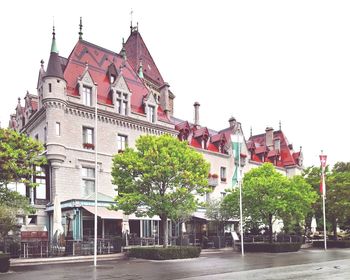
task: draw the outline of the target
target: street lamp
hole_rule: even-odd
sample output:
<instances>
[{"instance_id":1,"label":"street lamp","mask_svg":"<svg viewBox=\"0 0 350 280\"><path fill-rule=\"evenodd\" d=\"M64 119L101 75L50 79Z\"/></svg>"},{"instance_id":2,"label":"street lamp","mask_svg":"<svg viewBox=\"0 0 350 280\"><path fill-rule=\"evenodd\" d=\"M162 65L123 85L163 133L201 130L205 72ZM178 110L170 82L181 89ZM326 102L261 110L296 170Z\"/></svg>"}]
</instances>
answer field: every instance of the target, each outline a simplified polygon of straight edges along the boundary
<instances>
[{"instance_id":1,"label":"street lamp","mask_svg":"<svg viewBox=\"0 0 350 280\"><path fill-rule=\"evenodd\" d=\"M241 159L241 155L240 157L241 151L241 147L243 140L242 134L241 136L238 130L237 133L231 136L232 147L234 162L236 166L236 157L238 162L237 173L237 181L239 189L240 195L240 223L241 243L241 251L243 257L244 255L244 251L243 230L243 220L242 199L242 178Z\"/></svg>"}]
</instances>

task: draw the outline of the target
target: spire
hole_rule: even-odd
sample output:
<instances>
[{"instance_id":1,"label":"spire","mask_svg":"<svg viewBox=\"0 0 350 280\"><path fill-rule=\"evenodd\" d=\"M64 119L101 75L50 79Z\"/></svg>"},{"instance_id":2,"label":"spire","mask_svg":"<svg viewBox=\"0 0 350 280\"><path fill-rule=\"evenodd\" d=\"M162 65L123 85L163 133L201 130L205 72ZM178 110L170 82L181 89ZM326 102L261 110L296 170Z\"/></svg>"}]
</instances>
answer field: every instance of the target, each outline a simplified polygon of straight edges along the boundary
<instances>
[{"instance_id":1,"label":"spire","mask_svg":"<svg viewBox=\"0 0 350 280\"><path fill-rule=\"evenodd\" d=\"M58 55L58 50L57 48L55 35L56 35L55 31L55 27L53 24L53 29L52 36L53 34L52 40L51 51L49 60L47 65L47 69L44 77L55 77L59 78L64 79L63 72L59 56Z\"/></svg>"},{"instance_id":2,"label":"spire","mask_svg":"<svg viewBox=\"0 0 350 280\"><path fill-rule=\"evenodd\" d=\"M52 40L51 49L51 53L57 53L58 55L58 50L56 42L55 33L56 35L55 31L55 27L53 24Z\"/></svg>"},{"instance_id":3,"label":"spire","mask_svg":"<svg viewBox=\"0 0 350 280\"><path fill-rule=\"evenodd\" d=\"M140 59L140 63L139 67L138 72L139 77L143 79L144 77L143 72L143 68L142 59Z\"/></svg>"},{"instance_id":4,"label":"spire","mask_svg":"<svg viewBox=\"0 0 350 280\"><path fill-rule=\"evenodd\" d=\"M122 48L121 53L120 53L123 58L124 61L126 61L127 57L126 55L125 42L123 37L122 40Z\"/></svg>"},{"instance_id":5,"label":"spire","mask_svg":"<svg viewBox=\"0 0 350 280\"><path fill-rule=\"evenodd\" d=\"M83 36L82 27L83 29L82 21L82 17L80 17L79 31L78 35L79 33L79 40L82 40L82 34Z\"/></svg>"}]
</instances>

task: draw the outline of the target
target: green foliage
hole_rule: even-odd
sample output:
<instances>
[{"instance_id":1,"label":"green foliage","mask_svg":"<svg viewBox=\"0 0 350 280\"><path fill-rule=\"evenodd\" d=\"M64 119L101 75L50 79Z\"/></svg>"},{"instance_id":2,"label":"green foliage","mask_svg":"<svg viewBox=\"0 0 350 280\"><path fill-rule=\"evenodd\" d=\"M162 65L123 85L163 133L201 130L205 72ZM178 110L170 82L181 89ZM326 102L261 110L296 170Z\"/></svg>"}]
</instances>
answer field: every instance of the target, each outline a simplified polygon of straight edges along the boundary
<instances>
[{"instance_id":1,"label":"green foliage","mask_svg":"<svg viewBox=\"0 0 350 280\"><path fill-rule=\"evenodd\" d=\"M302 243L280 243L276 242L274 243L244 243L244 250L247 252L268 252L272 253L291 252L295 252L300 250Z\"/></svg>"},{"instance_id":2,"label":"green foliage","mask_svg":"<svg viewBox=\"0 0 350 280\"><path fill-rule=\"evenodd\" d=\"M33 168L33 166L41 166L46 163L45 157L38 156L44 151L43 145L39 142L23 134L10 129L0 129L0 187L5 186L9 183L16 182L22 182L32 186L34 186L30 179L33 175L37 173Z\"/></svg>"},{"instance_id":3,"label":"green foliage","mask_svg":"<svg viewBox=\"0 0 350 280\"><path fill-rule=\"evenodd\" d=\"M350 163L340 162L336 163L331 171L326 170L325 178L326 180L326 219L328 223L327 228L332 228L335 240L338 236L336 231L337 225L344 229L348 229L350 218ZM310 167L305 170L304 175L307 182L312 185L315 190L319 192L319 188L321 177L321 170L317 167ZM319 193L319 198L313 206L313 211L318 222L318 227L323 228L322 199Z\"/></svg>"},{"instance_id":4,"label":"green foliage","mask_svg":"<svg viewBox=\"0 0 350 280\"><path fill-rule=\"evenodd\" d=\"M153 247L137 247L131 248L128 254L129 257L158 260L177 259L191 258L195 258L199 257L201 251L200 247L191 246L185 247L187 246L181 246L179 247L173 246L165 248Z\"/></svg>"},{"instance_id":5,"label":"green foliage","mask_svg":"<svg viewBox=\"0 0 350 280\"><path fill-rule=\"evenodd\" d=\"M4 205L0 205L0 240L7 235L8 232L12 230L14 231L17 230L16 216L17 210L16 208L12 208Z\"/></svg>"},{"instance_id":6,"label":"green foliage","mask_svg":"<svg viewBox=\"0 0 350 280\"><path fill-rule=\"evenodd\" d=\"M4 254L0 253L0 273L3 273L8 271L10 266L10 256L8 254Z\"/></svg>"},{"instance_id":7,"label":"green foliage","mask_svg":"<svg viewBox=\"0 0 350 280\"><path fill-rule=\"evenodd\" d=\"M164 225L167 218L174 220L178 220L182 217L183 213L189 213L196 210L198 203L195 194L204 194L210 190L207 187L208 181L209 165L205 160L202 155L190 148L186 142L182 142L168 135L164 135L159 137L151 136L141 136L136 142L136 149L127 148L123 153L116 154L113 160L112 175L114 183L118 192L116 199L118 209L122 209L127 214L135 213L139 216L147 216L159 215ZM167 239L167 228L164 226L164 234Z\"/></svg>"},{"instance_id":8,"label":"green foliage","mask_svg":"<svg viewBox=\"0 0 350 280\"><path fill-rule=\"evenodd\" d=\"M291 221L299 222L304 219L307 214L311 209L311 205L315 202L317 195L310 185L300 176L296 176L288 178L276 171L273 165L269 163L266 163L261 166L253 169L245 174L242 191L243 195L242 201L243 207L243 217L250 217L251 221L256 225L258 223L263 224L269 227L270 237L272 240L272 227L273 219L285 219L286 222ZM225 197L224 204L227 207L237 216L239 215L239 190L235 189L230 194Z\"/></svg>"}]
</instances>

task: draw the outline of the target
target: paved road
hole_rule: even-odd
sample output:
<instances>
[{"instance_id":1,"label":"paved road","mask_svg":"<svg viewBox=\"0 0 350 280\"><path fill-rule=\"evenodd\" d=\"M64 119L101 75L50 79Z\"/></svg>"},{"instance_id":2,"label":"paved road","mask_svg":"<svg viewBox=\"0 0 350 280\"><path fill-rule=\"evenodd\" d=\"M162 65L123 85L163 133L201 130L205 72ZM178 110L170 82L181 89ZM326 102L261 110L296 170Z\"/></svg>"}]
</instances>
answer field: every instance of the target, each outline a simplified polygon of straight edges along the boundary
<instances>
[{"instance_id":1,"label":"paved road","mask_svg":"<svg viewBox=\"0 0 350 280\"><path fill-rule=\"evenodd\" d=\"M197 259L175 260L164 261L130 260L100 261L98 267L94 268L91 262L48 265L42 265L14 267L10 273L0 275L0 280L17 280L24 279L28 280L89 279L97 279L101 280L116 279L129 280L133 279L152 280L172 280L179 279L196 280L247 279L350 279L350 249L331 249L326 252L319 250L308 249L293 253L270 254L266 253L248 253L242 258L239 253L234 253L230 251L207 253Z\"/></svg>"}]
</instances>

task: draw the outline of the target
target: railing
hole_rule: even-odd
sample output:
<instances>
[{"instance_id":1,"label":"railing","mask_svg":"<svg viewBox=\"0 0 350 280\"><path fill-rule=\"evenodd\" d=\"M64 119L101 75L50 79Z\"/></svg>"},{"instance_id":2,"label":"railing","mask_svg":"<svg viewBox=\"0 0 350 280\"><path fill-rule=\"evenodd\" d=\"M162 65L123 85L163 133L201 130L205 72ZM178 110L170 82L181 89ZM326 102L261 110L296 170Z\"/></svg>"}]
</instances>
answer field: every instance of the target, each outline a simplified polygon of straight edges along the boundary
<instances>
[{"instance_id":1,"label":"railing","mask_svg":"<svg viewBox=\"0 0 350 280\"><path fill-rule=\"evenodd\" d=\"M52 256L77 255L92 255L94 252L94 240L79 241L81 240L65 240L62 242L34 241L21 241L21 252L20 256L23 258L27 258L46 257ZM121 252L122 239L120 238L103 239L101 238L97 240L97 254L108 254Z\"/></svg>"}]
</instances>

